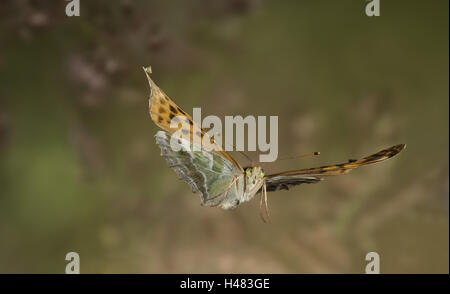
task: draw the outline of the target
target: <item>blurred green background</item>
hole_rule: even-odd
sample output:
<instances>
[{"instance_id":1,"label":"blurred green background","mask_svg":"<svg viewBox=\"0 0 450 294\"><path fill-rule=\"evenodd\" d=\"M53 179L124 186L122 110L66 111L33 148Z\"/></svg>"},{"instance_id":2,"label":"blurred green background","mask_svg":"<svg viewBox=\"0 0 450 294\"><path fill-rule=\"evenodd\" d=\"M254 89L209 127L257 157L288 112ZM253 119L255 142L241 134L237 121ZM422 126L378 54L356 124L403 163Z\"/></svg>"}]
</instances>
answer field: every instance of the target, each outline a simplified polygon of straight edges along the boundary
<instances>
[{"instance_id":1,"label":"blurred green background","mask_svg":"<svg viewBox=\"0 0 450 294\"><path fill-rule=\"evenodd\" d=\"M81 17L65 16L65 1L22 1L0 2L0 273L64 273L66 252L73 251L80 253L82 273L364 273L366 252L377 251L381 257L381 273L449 273L449 1L381 1L381 16L368 18L364 12L367 1L271 1L245 0L143 1L81 1ZM272 224L261 223L257 200L230 211L201 207L198 196L169 169L153 139L157 129L147 113L149 88L142 68L151 64L154 79L165 92L189 113L193 107L202 107L202 115L279 115L279 158L321 150L321 157L281 161L264 165L266 173L342 162L369 154L398 143L406 143L408 148L395 158L377 165L356 170L345 176L330 178L318 185L308 185L269 194ZM247 164L244 157L236 155L243 165Z\"/></svg>"}]
</instances>

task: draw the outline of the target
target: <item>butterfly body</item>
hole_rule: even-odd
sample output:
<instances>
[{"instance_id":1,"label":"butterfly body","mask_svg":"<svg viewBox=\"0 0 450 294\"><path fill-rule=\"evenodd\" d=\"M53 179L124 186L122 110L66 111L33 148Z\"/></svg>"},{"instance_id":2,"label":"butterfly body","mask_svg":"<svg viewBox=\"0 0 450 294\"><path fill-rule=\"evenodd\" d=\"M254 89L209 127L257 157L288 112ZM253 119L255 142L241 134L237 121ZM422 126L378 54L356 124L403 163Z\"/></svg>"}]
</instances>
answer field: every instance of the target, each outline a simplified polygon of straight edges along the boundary
<instances>
[{"instance_id":1,"label":"butterfly body","mask_svg":"<svg viewBox=\"0 0 450 294\"><path fill-rule=\"evenodd\" d=\"M156 141L161 150L161 154L181 179L190 185L194 193L200 194L202 206L219 207L226 210L235 208L241 204L250 201L257 193L261 193L260 204L260 213L263 220L262 209L264 202L266 214L268 217L267 191L287 190L295 185L317 183L326 177L346 174L354 168L383 161L396 155L405 148L406 144L399 144L358 160L352 159L345 163L298 170L287 171L269 175L265 175L260 166L249 167L244 169L231 155L216 144L212 136L193 121L191 117L170 99L150 78L151 68L144 68L150 87L149 112L153 122L164 130L156 132ZM216 148L208 151L202 148L194 148L195 136L199 139L208 139ZM189 135L190 140L174 136L178 130L172 123L175 117L185 122L181 127L181 132Z\"/></svg>"}]
</instances>

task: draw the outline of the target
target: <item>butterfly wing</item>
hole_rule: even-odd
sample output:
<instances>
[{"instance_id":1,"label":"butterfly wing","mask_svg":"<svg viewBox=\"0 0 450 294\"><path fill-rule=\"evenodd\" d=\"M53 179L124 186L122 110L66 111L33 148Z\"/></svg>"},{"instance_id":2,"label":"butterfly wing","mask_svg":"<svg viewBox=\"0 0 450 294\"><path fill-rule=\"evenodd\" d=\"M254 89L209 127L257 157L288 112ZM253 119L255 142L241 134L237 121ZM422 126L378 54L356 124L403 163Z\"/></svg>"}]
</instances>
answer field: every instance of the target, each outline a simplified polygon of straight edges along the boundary
<instances>
[{"instance_id":1,"label":"butterfly wing","mask_svg":"<svg viewBox=\"0 0 450 294\"><path fill-rule=\"evenodd\" d=\"M156 135L156 141L161 150L161 154L167 161L169 165L178 175L181 179L190 184L194 193L200 194L202 205L211 206L218 206L226 197L230 197L229 193L223 193L229 189L237 177L243 174L231 162L214 152L209 152L205 150L197 151L192 151L193 149L186 140L180 139L173 142L176 152L171 146L171 138L170 134L164 131L158 131Z\"/></svg>"},{"instance_id":2,"label":"butterfly wing","mask_svg":"<svg viewBox=\"0 0 450 294\"><path fill-rule=\"evenodd\" d=\"M392 157L399 153L405 148L406 144L399 144L383 150L371 155L358 160L350 160L346 163L332 165L306 169L292 171L288 171L270 175L269 174L266 178L267 191L275 191L284 189L288 190L290 187L305 183L316 183L322 180L322 177L347 174L351 170L360 166L367 165L383 161Z\"/></svg>"},{"instance_id":3,"label":"butterfly wing","mask_svg":"<svg viewBox=\"0 0 450 294\"><path fill-rule=\"evenodd\" d=\"M275 176L268 175L266 182L266 188L268 192L282 190L289 190L291 187L306 183L316 183L321 181L321 178L316 177L312 176L309 177L301 175L284 175L281 173Z\"/></svg>"},{"instance_id":4,"label":"butterfly wing","mask_svg":"<svg viewBox=\"0 0 450 294\"><path fill-rule=\"evenodd\" d=\"M218 154L232 163L243 173L243 169L237 161L227 152L222 149L222 147L215 143L208 133L195 122L193 120L191 116L183 110L160 89L150 77L151 71L151 67L144 68L150 87L149 110L150 115L155 124L170 134L172 134L178 130L178 128L171 128L171 120L175 117L183 117L186 123L181 126L190 128L182 131L190 134L191 141L194 141L194 136L197 136L200 142L206 139L211 143Z\"/></svg>"}]
</instances>

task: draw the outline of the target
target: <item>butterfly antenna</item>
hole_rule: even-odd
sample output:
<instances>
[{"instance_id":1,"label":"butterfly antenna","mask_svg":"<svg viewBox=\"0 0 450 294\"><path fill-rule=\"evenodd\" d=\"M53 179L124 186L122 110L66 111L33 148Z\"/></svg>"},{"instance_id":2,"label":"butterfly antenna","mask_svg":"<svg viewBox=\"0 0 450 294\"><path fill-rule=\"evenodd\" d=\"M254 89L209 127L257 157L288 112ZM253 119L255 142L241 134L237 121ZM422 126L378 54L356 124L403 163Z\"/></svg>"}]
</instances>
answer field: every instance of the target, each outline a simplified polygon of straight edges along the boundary
<instances>
[{"instance_id":1,"label":"butterfly antenna","mask_svg":"<svg viewBox=\"0 0 450 294\"><path fill-rule=\"evenodd\" d=\"M237 151L242 155L249 161L251 165L253 165L253 161L246 153L242 151Z\"/></svg>"},{"instance_id":2,"label":"butterfly antenna","mask_svg":"<svg viewBox=\"0 0 450 294\"><path fill-rule=\"evenodd\" d=\"M246 158L250 163L252 166L254 163L253 161L245 152L236 150L236 145L234 144L232 145L234 149L232 150L235 150ZM220 136L220 134L218 133L215 134Z\"/></svg>"}]
</instances>

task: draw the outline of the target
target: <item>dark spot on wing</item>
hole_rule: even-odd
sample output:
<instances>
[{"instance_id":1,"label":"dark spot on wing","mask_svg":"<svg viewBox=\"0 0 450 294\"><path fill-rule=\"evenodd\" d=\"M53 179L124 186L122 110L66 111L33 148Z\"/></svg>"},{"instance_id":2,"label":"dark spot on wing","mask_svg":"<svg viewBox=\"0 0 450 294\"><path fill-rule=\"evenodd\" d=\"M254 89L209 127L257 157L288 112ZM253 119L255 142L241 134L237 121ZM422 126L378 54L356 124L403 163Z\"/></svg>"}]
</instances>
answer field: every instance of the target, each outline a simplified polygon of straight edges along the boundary
<instances>
[{"instance_id":1,"label":"dark spot on wing","mask_svg":"<svg viewBox=\"0 0 450 294\"><path fill-rule=\"evenodd\" d=\"M182 109L177 106L178 113L179 112L185 114L185 113Z\"/></svg>"},{"instance_id":2,"label":"dark spot on wing","mask_svg":"<svg viewBox=\"0 0 450 294\"><path fill-rule=\"evenodd\" d=\"M171 112L175 113L176 115L177 111L176 108L174 108L171 104L169 107Z\"/></svg>"},{"instance_id":3,"label":"dark spot on wing","mask_svg":"<svg viewBox=\"0 0 450 294\"><path fill-rule=\"evenodd\" d=\"M380 159L386 156L383 154L374 154L374 155L367 158L368 161L372 161Z\"/></svg>"}]
</instances>

